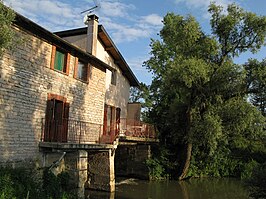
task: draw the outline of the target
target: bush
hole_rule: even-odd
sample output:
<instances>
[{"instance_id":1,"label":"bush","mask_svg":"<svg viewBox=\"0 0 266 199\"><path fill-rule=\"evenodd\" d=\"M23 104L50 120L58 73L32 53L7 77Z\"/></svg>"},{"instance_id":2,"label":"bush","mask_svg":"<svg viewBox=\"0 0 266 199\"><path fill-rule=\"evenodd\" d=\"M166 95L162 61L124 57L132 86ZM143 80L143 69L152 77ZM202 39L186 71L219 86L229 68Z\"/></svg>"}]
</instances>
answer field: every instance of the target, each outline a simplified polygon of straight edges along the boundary
<instances>
[{"instance_id":1,"label":"bush","mask_svg":"<svg viewBox=\"0 0 266 199\"><path fill-rule=\"evenodd\" d=\"M257 199L259 199L266 198L266 163L265 163L258 166L256 167L253 172L250 178L247 180L246 181L247 186L249 187L250 197Z\"/></svg>"},{"instance_id":2,"label":"bush","mask_svg":"<svg viewBox=\"0 0 266 199\"><path fill-rule=\"evenodd\" d=\"M159 151L154 151L152 158L148 159L146 162L147 165L149 169L149 176L151 180L162 180L169 179L172 175L172 171L175 166L171 161L169 161L171 155L168 150L163 147L157 150Z\"/></svg>"},{"instance_id":3,"label":"bush","mask_svg":"<svg viewBox=\"0 0 266 199\"><path fill-rule=\"evenodd\" d=\"M35 170L28 169L24 168L15 168L17 169L9 168L0 168L0 193L1 199L6 199L13 198L11 199L20 198L28 198L26 199L35 198L43 198L43 194L41 186L41 180L39 176L39 173Z\"/></svg>"},{"instance_id":4,"label":"bush","mask_svg":"<svg viewBox=\"0 0 266 199\"><path fill-rule=\"evenodd\" d=\"M70 182L70 177L68 173L66 172L62 172L57 176L52 173L48 168L46 168L43 173L43 188L46 198L60 199L61 198L75 198L75 193L74 195L71 191Z\"/></svg>"},{"instance_id":5,"label":"bush","mask_svg":"<svg viewBox=\"0 0 266 199\"><path fill-rule=\"evenodd\" d=\"M69 180L70 178L67 172L63 172L56 177L49 169L44 169L43 172L32 169L22 168L11 168L5 167L7 168L0 167L0 199L48 199L46 198L53 199L64 199L77 198L71 191Z\"/></svg>"}]
</instances>

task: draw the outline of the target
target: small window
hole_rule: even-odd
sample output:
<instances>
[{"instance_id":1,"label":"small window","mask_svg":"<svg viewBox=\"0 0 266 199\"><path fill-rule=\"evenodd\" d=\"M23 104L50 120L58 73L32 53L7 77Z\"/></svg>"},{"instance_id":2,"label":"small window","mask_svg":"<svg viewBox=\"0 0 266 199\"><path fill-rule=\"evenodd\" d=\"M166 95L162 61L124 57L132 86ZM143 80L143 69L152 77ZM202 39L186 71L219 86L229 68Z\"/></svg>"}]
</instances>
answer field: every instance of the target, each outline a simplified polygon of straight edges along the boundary
<instances>
[{"instance_id":1,"label":"small window","mask_svg":"<svg viewBox=\"0 0 266 199\"><path fill-rule=\"evenodd\" d=\"M116 77L117 79L116 71L114 70L110 71L112 72L111 77L111 83L112 85L116 85Z\"/></svg>"},{"instance_id":2,"label":"small window","mask_svg":"<svg viewBox=\"0 0 266 199\"><path fill-rule=\"evenodd\" d=\"M77 78L83 80L83 81L87 81L88 69L88 64L83 63L85 62L80 62L79 60L78 65Z\"/></svg>"},{"instance_id":3,"label":"small window","mask_svg":"<svg viewBox=\"0 0 266 199\"><path fill-rule=\"evenodd\" d=\"M74 74L74 78L79 79L86 82L88 81L89 68L88 63L85 62L76 58L76 61Z\"/></svg>"},{"instance_id":4,"label":"small window","mask_svg":"<svg viewBox=\"0 0 266 199\"><path fill-rule=\"evenodd\" d=\"M66 72L66 54L64 52L57 50L56 51L54 65L54 69L64 72Z\"/></svg>"},{"instance_id":5,"label":"small window","mask_svg":"<svg viewBox=\"0 0 266 199\"><path fill-rule=\"evenodd\" d=\"M52 51L51 68L51 69L55 70L60 71L67 74L68 76L69 72L69 66L70 54L65 52L64 51L59 49L55 46L53 46Z\"/></svg>"}]
</instances>

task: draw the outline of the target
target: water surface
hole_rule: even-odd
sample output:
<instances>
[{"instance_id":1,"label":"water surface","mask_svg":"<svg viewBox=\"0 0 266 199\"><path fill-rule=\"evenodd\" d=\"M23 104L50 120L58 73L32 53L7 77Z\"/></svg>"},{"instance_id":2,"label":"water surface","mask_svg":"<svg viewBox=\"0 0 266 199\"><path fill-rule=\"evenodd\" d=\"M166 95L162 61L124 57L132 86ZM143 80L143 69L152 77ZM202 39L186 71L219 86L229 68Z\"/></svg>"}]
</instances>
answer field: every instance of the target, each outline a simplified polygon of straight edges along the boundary
<instances>
[{"instance_id":1,"label":"water surface","mask_svg":"<svg viewBox=\"0 0 266 199\"><path fill-rule=\"evenodd\" d=\"M210 178L198 179L191 179L187 181L177 182L178 181L158 182L151 182L133 179L117 179L116 188L116 192L111 194L103 192L89 191L87 197L87 198L92 199L248 199L247 192L244 188L240 180L234 179L214 179Z\"/></svg>"}]
</instances>

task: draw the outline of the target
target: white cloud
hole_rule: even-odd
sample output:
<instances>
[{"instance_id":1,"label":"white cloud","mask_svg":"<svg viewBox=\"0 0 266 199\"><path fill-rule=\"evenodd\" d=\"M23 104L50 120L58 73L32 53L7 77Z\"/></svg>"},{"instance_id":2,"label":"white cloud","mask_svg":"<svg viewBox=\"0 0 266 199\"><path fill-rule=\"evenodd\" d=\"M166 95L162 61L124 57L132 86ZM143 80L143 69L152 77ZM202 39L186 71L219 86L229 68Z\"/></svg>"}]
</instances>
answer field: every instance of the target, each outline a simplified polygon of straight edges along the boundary
<instances>
[{"instance_id":1,"label":"white cloud","mask_svg":"<svg viewBox=\"0 0 266 199\"><path fill-rule=\"evenodd\" d=\"M5 4L11 7L19 13L29 18L44 27L48 29L53 31L61 29L58 28L65 28L63 29L71 28L82 25L82 17L80 14L80 8L73 7L69 4L67 4L57 0L40 0L36 1L28 0L4 0Z\"/></svg>"},{"instance_id":2,"label":"white cloud","mask_svg":"<svg viewBox=\"0 0 266 199\"><path fill-rule=\"evenodd\" d=\"M134 27L124 27L124 28L112 34L116 43L120 43L124 41L126 41L128 42L136 40L140 38L146 38L150 36L151 34L152 33L148 30L147 29L145 30Z\"/></svg>"},{"instance_id":3,"label":"white cloud","mask_svg":"<svg viewBox=\"0 0 266 199\"><path fill-rule=\"evenodd\" d=\"M103 15L113 17L125 17L129 15L127 14L130 10L134 10L135 8L136 7L132 4L125 4L120 2L110 1L102 1L100 5L101 7L100 11Z\"/></svg>"},{"instance_id":4,"label":"white cloud","mask_svg":"<svg viewBox=\"0 0 266 199\"><path fill-rule=\"evenodd\" d=\"M128 4L115 0L114 1L108 0L100 0L100 8L96 12L99 17L100 21L104 26L111 36L115 43L130 42L143 38L150 38L153 32L158 32L162 25L162 17L156 14L152 14L144 16L138 16L133 14L133 11L137 8L132 4ZM84 15L79 13L89 8L95 6L92 1L81 0L77 3L66 3L66 1L60 0L4 0L5 4L10 6L16 11L32 20L50 31L57 31L76 28L84 25L82 20Z\"/></svg>"},{"instance_id":5,"label":"white cloud","mask_svg":"<svg viewBox=\"0 0 266 199\"><path fill-rule=\"evenodd\" d=\"M147 61L149 58L148 53L147 56L141 56L128 59L127 61L129 65L135 72L138 71L145 71L146 73L147 69L144 67L143 66L144 61Z\"/></svg>"},{"instance_id":6,"label":"white cloud","mask_svg":"<svg viewBox=\"0 0 266 199\"><path fill-rule=\"evenodd\" d=\"M203 17L205 18L209 18L210 16L208 12L208 6L209 6L211 2L215 2L218 5L220 5L224 7L225 8L228 6L226 5L233 3L233 1L231 0L175 0L175 3L178 4L183 4L188 8L194 9L198 9L202 14Z\"/></svg>"},{"instance_id":7,"label":"white cloud","mask_svg":"<svg viewBox=\"0 0 266 199\"><path fill-rule=\"evenodd\" d=\"M162 25L162 19L164 19L160 16L156 14L149 14L151 15L143 16L141 18L142 21L151 25L160 26Z\"/></svg>"}]
</instances>

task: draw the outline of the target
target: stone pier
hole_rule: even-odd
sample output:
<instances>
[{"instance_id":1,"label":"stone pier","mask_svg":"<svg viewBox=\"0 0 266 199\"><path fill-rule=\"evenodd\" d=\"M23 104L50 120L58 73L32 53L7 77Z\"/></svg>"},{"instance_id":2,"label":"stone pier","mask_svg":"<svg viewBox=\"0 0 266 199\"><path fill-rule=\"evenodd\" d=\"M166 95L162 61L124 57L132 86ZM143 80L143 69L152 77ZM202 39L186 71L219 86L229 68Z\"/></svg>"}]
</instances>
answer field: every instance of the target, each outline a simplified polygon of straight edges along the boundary
<instances>
[{"instance_id":1,"label":"stone pier","mask_svg":"<svg viewBox=\"0 0 266 199\"><path fill-rule=\"evenodd\" d=\"M142 179L149 179L149 172L148 168L146 164L146 160L150 158L151 154L151 145L147 144L126 144L124 145L119 145L116 151L115 164L115 168L116 176L136 177Z\"/></svg>"},{"instance_id":2,"label":"stone pier","mask_svg":"<svg viewBox=\"0 0 266 199\"><path fill-rule=\"evenodd\" d=\"M85 187L90 189L101 190L110 192L114 192L115 190L115 182L114 163L114 159L115 153L114 149L110 149L108 150L102 151L98 151L90 152L88 155L88 187Z\"/></svg>"}]
</instances>

